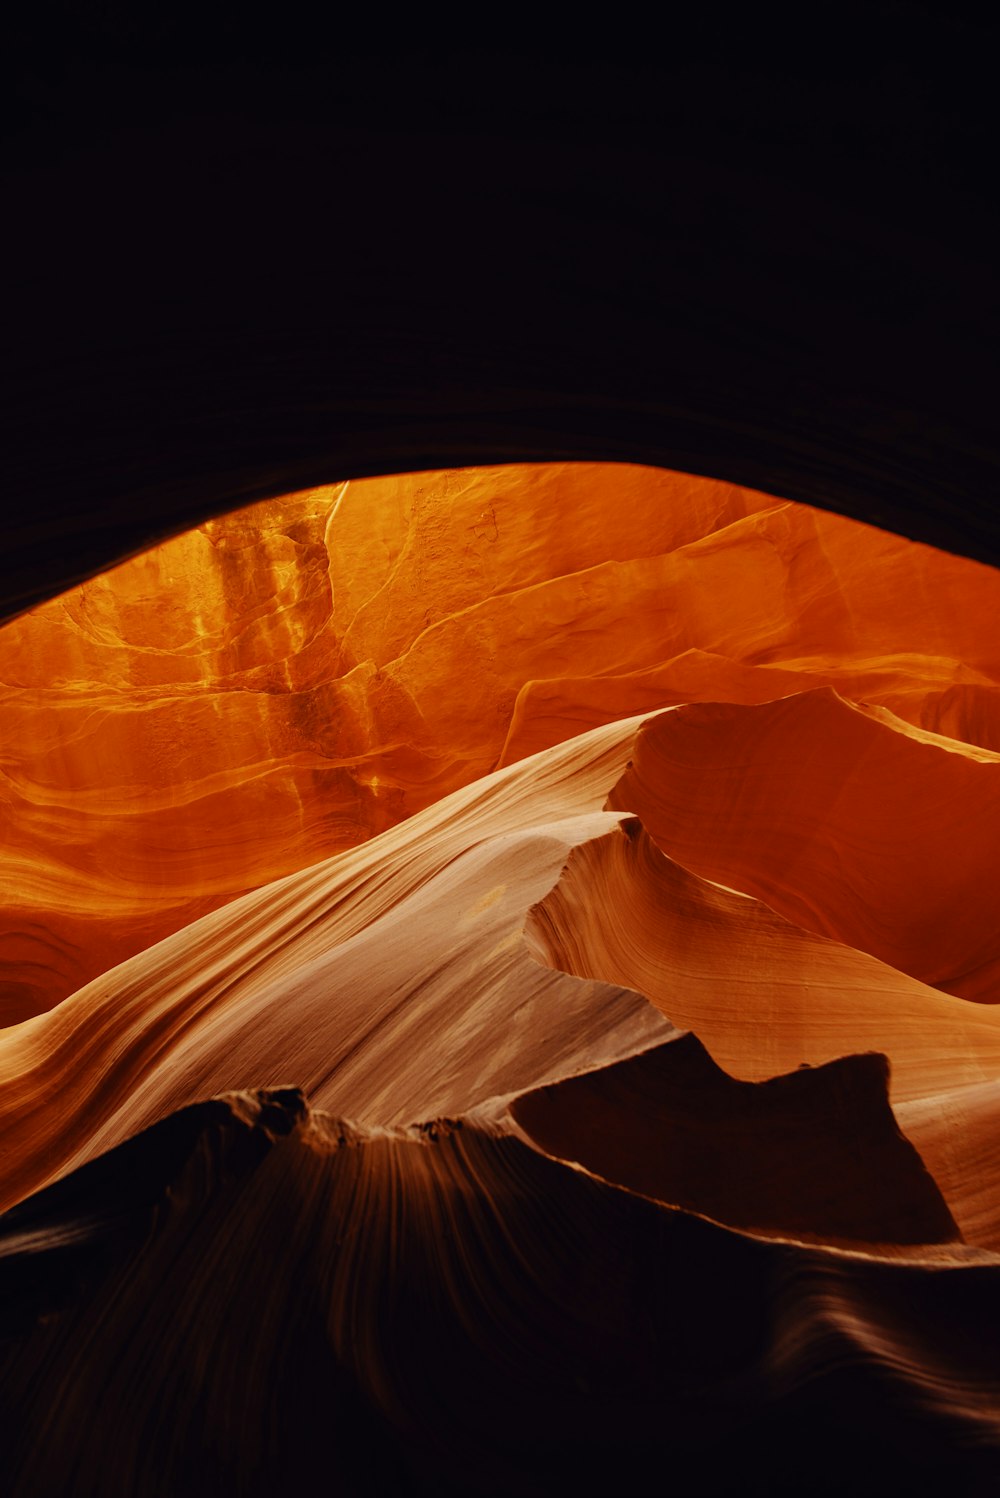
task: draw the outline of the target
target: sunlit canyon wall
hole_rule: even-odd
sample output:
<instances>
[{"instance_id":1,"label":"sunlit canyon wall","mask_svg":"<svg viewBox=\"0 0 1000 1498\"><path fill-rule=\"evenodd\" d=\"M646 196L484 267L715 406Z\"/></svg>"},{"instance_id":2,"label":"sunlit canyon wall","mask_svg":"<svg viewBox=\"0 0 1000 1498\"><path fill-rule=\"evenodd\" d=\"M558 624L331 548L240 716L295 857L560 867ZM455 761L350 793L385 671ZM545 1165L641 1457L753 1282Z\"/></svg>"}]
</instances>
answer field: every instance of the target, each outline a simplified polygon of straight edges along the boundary
<instances>
[{"instance_id":1,"label":"sunlit canyon wall","mask_svg":"<svg viewBox=\"0 0 1000 1498\"><path fill-rule=\"evenodd\" d=\"M1 870L7 919L0 947L0 1018L8 1024L45 1009L106 969L238 894L359 843L484 774L616 717L690 701L756 704L828 684L849 700L888 708L909 723L989 749L1000 748L1000 636L990 627L1000 596L993 572L848 521L724 484L629 466L570 465L425 474L340 484L233 513L165 544L8 625L0 634L4 839ZM849 793L859 818L882 796L887 767ZM833 720L786 740L789 756L810 763L809 742L838 732ZM882 809L889 841L915 826L905 790L894 812ZM803 798L824 808L836 791L816 763ZM895 874L884 895L907 906L915 891ZM935 982L957 976L931 958L920 973ZM900 939L887 935L878 955L897 959ZM784 795L785 772L774 762L775 794ZM860 745L841 757L854 766Z\"/></svg>"},{"instance_id":2,"label":"sunlit canyon wall","mask_svg":"<svg viewBox=\"0 0 1000 1498\"><path fill-rule=\"evenodd\" d=\"M772 1491L932 1491L944 1462L957 1492L985 1492L1000 1474L1000 1154L1000 633L1000 574L889 534L728 484L637 467L575 464L469 470L337 483L209 521L0 630L4 922L0 954L0 1362L15 1492L261 1492L322 1474L333 1492L659 1492L669 1463L686 1492L743 1492L749 1463ZM800 1466L820 1446L824 1472Z\"/></svg>"}]
</instances>

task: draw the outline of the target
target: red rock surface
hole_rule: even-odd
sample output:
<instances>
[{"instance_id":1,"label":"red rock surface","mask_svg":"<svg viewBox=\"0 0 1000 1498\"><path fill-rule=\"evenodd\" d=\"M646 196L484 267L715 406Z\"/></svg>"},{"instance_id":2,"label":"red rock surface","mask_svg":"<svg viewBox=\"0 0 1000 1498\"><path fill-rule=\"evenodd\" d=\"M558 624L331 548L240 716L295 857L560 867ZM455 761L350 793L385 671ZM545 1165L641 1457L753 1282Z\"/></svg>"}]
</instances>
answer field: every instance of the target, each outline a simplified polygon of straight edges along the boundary
<instances>
[{"instance_id":1,"label":"red rock surface","mask_svg":"<svg viewBox=\"0 0 1000 1498\"><path fill-rule=\"evenodd\" d=\"M649 724L639 738L633 766L613 794L612 802L638 814L659 846L691 870L757 897L804 928L836 938L950 993L987 1003L1000 1001L1000 933L994 920L1000 842L1000 754L913 728L884 710L851 704L828 689L753 707L720 703L684 707Z\"/></svg>"},{"instance_id":2,"label":"red rock surface","mask_svg":"<svg viewBox=\"0 0 1000 1498\"><path fill-rule=\"evenodd\" d=\"M1000 582L990 569L730 486L639 469L590 466L421 475L330 487L214 521L0 631L3 688L7 1025L0 1033L0 1424L15 1493L240 1491L324 1482L343 1492L654 1492L669 1461L689 1491L742 1493L749 1463L779 1494L797 1492L817 1448L828 1454L816 1491L839 1492L863 1471L868 1490L986 1492L1000 1479L1000 1174L993 1147L1000 1111L1000 952L993 909L1000 880L1000 658L991 628Z\"/></svg>"},{"instance_id":3,"label":"red rock surface","mask_svg":"<svg viewBox=\"0 0 1000 1498\"><path fill-rule=\"evenodd\" d=\"M681 702L765 703L823 682L922 727L1000 750L999 647L981 621L997 612L1000 589L992 569L728 484L624 465L576 464L470 470L357 481L262 504L215 520L80 587L0 630L0 794L5 832L0 877L9 923L0 937L0 1022L9 1024L44 1010L108 968L244 891L357 844L486 772L620 716Z\"/></svg>"}]
</instances>

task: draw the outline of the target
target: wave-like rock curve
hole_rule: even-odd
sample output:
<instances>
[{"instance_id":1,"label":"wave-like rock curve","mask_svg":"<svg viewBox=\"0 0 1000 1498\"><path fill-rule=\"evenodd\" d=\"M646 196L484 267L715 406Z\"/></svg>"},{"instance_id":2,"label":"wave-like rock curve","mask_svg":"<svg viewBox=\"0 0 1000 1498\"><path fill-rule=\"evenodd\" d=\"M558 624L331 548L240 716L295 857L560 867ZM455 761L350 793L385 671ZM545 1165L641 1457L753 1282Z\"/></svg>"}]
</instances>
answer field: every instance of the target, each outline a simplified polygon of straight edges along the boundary
<instances>
[{"instance_id":1,"label":"wave-like rock curve","mask_svg":"<svg viewBox=\"0 0 1000 1498\"><path fill-rule=\"evenodd\" d=\"M1000 601L995 573L735 487L628 468L588 466L426 475L335 486L227 517L24 619L0 636L5 881L12 919L1 958L0 1093L0 1441L16 1493L495 1492L745 1491L749 1472L774 1491L989 1492L1000 1476L1000 1378L993 1337L1000 1244L1000 1019L996 930L1000 655L982 624Z\"/></svg>"},{"instance_id":2,"label":"wave-like rock curve","mask_svg":"<svg viewBox=\"0 0 1000 1498\"><path fill-rule=\"evenodd\" d=\"M651 721L638 737L633 763L608 803L638 814L660 848L686 867L714 881L757 896L796 924L844 942L949 993L989 1003L1000 1000L1000 931L994 918L995 894L1000 878L1000 754L916 729L883 710L851 704L828 688L758 705L719 703L684 706Z\"/></svg>"},{"instance_id":3,"label":"wave-like rock curve","mask_svg":"<svg viewBox=\"0 0 1000 1498\"><path fill-rule=\"evenodd\" d=\"M0 1026L43 1011L113 965L242 893L366 840L484 773L617 718L688 701L764 702L820 683L888 708L914 724L1000 750L1000 660L991 631L979 627L1000 610L1000 585L992 569L729 484L627 465L551 464L400 476L343 483L269 502L212 521L30 613L0 630L0 876L9 922L0 935Z\"/></svg>"},{"instance_id":4,"label":"wave-like rock curve","mask_svg":"<svg viewBox=\"0 0 1000 1498\"><path fill-rule=\"evenodd\" d=\"M761 901L698 876L665 855L637 819L628 818L619 829L575 847L557 885L531 910L525 930L535 957L559 970L634 988L647 995L679 1027L695 1031L719 1064L737 1077L758 1081L798 1067L822 1064L850 1052L880 1051L892 1058L891 1095L896 1104L1000 1080L1000 1011L945 994L839 941L802 929ZM643 766L643 746L664 720L659 718L639 729L637 764ZM623 799L620 783L612 799Z\"/></svg>"}]
</instances>

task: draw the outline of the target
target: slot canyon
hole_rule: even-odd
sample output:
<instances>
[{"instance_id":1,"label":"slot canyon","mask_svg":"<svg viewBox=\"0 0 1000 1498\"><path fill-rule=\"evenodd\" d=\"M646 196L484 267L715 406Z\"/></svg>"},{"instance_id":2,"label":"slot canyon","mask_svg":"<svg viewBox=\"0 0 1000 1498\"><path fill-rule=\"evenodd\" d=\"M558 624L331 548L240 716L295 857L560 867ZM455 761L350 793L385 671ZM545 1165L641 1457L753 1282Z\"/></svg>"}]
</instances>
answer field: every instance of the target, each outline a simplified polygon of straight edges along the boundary
<instances>
[{"instance_id":1,"label":"slot canyon","mask_svg":"<svg viewBox=\"0 0 1000 1498\"><path fill-rule=\"evenodd\" d=\"M866 525L728 483L628 464L564 463L434 471L333 483L224 514L81 584L0 628L6 930L0 949L4 1444L20 1491L114 1491L257 1490L332 1461L334 1491L547 1491L546 1463L578 1492L650 1491L664 1450L707 1491L730 1491L748 1451L793 1486L804 1444L830 1442L827 1488L847 1482L860 1427L876 1462L908 1473L947 1449L978 1482L993 1472L996 1384L982 1314L1000 1283L1000 1175L990 1147L1000 1116L1000 645L982 623L1000 613L1000 572Z\"/></svg>"},{"instance_id":2,"label":"slot canyon","mask_svg":"<svg viewBox=\"0 0 1000 1498\"><path fill-rule=\"evenodd\" d=\"M404 1498L986 1498L1000 1487L1000 552L994 75L1000 22L961 4L665 7L651 18L400 14L333 7L308 25L295 9L21 6L6 23L1 104L5 307L0 596L0 1493L11 1498L265 1498L298 1493Z\"/></svg>"}]
</instances>

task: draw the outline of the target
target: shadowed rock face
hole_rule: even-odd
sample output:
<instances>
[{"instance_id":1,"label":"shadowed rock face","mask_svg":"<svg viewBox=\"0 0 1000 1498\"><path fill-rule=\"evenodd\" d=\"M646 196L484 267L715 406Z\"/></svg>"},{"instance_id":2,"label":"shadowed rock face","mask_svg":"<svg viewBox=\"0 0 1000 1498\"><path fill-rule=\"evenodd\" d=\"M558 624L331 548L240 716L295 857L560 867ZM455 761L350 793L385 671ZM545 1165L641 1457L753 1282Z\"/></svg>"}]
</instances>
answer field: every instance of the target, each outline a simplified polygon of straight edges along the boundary
<instances>
[{"instance_id":1,"label":"shadowed rock face","mask_svg":"<svg viewBox=\"0 0 1000 1498\"><path fill-rule=\"evenodd\" d=\"M531 1139L559 1158L579 1161L601 1177L739 1227L828 1242L921 1243L958 1237L957 1229L915 1151L899 1134L885 1098L886 1061L878 1055L856 1056L755 1084L736 1082L716 1066L696 1037L690 1034L610 1068L567 1080L525 1095L512 1106L512 1114Z\"/></svg>"},{"instance_id":2,"label":"shadowed rock face","mask_svg":"<svg viewBox=\"0 0 1000 1498\"><path fill-rule=\"evenodd\" d=\"M947 1451L954 1491L972 1491L997 1465L998 1372L982 1346L981 1318L994 1316L998 1276L959 1248L938 1264L924 1252L890 1262L743 1236L555 1161L507 1131L504 1114L370 1133L307 1110L297 1093L237 1095L184 1110L6 1215L0 1237L5 1332L0 1361L5 1393L5 1449L15 1492L125 1493L230 1490L262 1495L279 1482L321 1480L329 1491L355 1493L661 1490L665 1466L688 1491L745 1492L747 1461L768 1472L770 1491L796 1492L819 1444L827 1451L816 1490L833 1494L853 1469L864 1481L929 1493ZM531 1093L514 1104L522 1116L536 1107Z\"/></svg>"}]
</instances>

